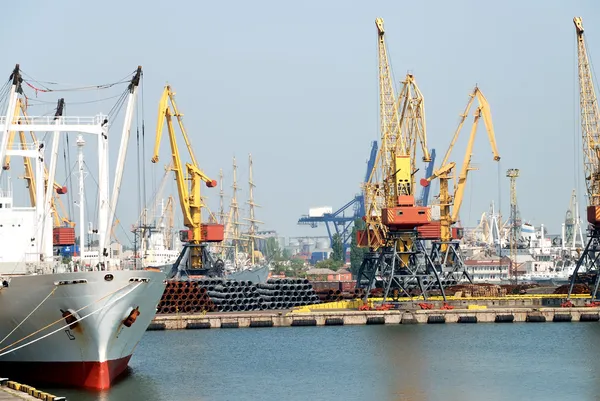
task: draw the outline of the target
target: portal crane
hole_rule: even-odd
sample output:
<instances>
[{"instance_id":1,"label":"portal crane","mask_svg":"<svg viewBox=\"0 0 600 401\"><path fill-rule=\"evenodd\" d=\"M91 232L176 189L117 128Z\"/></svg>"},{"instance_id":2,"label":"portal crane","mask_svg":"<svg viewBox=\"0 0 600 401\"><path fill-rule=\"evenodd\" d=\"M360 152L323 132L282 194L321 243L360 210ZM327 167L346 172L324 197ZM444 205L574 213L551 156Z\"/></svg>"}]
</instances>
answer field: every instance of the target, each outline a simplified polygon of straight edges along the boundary
<instances>
[{"instance_id":1,"label":"portal crane","mask_svg":"<svg viewBox=\"0 0 600 401\"><path fill-rule=\"evenodd\" d=\"M418 237L417 227L428 224L431 220L430 209L425 206L417 206L415 202L416 187L415 183L417 142L420 143L424 162L430 161L426 138L424 99L412 74L407 74L403 82L397 102L394 93L382 19L376 18L378 41L381 145L377 155L376 163L364 188L365 196L365 230L357 231L357 242L360 247L369 247L358 273L357 286L367 289L366 294L374 286L378 286L385 291L384 299L391 292L411 296L416 288L426 298L428 289L436 285L443 289L438 273L432 266Z\"/></svg>"},{"instance_id":2,"label":"portal crane","mask_svg":"<svg viewBox=\"0 0 600 401\"><path fill-rule=\"evenodd\" d=\"M183 218L184 226L189 229L186 248L190 251L189 256L191 268L195 270L210 268L204 265L209 259L205 245L206 242L219 242L223 240L223 226L218 224L208 225L202 223L202 210L205 206L202 200L200 190L202 181L209 187L216 187L217 182L208 177L200 168L191 146L190 141L183 124L182 115L177 108L173 92L170 86L166 85L160 100L159 106L155 147L151 161L155 163L159 161L159 153L163 127L166 120L172 156L173 170L177 184L178 192ZM172 117L176 118L190 157L192 161L185 164L185 171L182 162L172 121ZM186 182L190 181L191 185Z\"/></svg>"},{"instance_id":3,"label":"portal crane","mask_svg":"<svg viewBox=\"0 0 600 401\"><path fill-rule=\"evenodd\" d=\"M439 200L440 204L440 227L441 251L445 252L449 243L452 239L452 225L458 222L460 209L462 205L469 171L477 169L470 164L479 121L483 118L495 161L499 161L500 157L497 148L494 129L489 104L477 85L472 92L450 144L439 169L434 172L431 176L421 182L423 186L428 186L431 181L437 178L440 182ZM474 120L460 172L452 194L450 193L449 184L451 173L455 166L455 162L449 162L450 156L475 99L479 102L474 112Z\"/></svg>"},{"instance_id":4,"label":"portal crane","mask_svg":"<svg viewBox=\"0 0 600 401\"><path fill-rule=\"evenodd\" d=\"M573 20L575 27L578 51L578 71L580 95L580 115L583 152L584 156L583 160L588 203L587 212L587 218L589 225L587 244L577 263L575 270L572 276L568 294L569 299L576 281L585 282L592 285L591 296L596 299L598 290L600 274L600 265L598 261L598 253L600 249L600 112L592 79L592 74L584 36L584 29L581 17L575 17ZM584 272L578 273L583 266Z\"/></svg>"}]
</instances>

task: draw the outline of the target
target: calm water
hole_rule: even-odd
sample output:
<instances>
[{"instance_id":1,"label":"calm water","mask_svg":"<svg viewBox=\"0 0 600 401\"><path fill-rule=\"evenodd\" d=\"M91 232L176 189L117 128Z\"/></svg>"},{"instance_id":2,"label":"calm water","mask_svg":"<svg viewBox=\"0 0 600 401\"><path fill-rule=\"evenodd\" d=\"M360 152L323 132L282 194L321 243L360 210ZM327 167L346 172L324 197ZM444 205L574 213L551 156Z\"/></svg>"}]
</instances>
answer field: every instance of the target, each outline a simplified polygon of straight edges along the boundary
<instances>
[{"instance_id":1,"label":"calm water","mask_svg":"<svg viewBox=\"0 0 600 401\"><path fill-rule=\"evenodd\" d=\"M316 327L146 332L130 363L130 374L109 391L100 393L53 389L54 394L66 396L73 401L109 400L119 401L274 400L345 400L442 400L446 401L493 400L596 400L600 394L600 323L547 323L542 324L414 325L376 326Z\"/></svg>"}]
</instances>

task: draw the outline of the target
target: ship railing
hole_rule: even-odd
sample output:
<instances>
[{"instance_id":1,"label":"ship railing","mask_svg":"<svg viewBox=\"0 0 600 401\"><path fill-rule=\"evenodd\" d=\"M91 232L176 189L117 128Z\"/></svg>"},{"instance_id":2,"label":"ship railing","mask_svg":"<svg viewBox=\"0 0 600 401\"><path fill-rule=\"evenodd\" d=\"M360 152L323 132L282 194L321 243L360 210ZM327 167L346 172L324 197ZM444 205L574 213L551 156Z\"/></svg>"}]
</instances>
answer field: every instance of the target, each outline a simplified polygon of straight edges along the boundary
<instances>
[{"instance_id":1,"label":"ship railing","mask_svg":"<svg viewBox=\"0 0 600 401\"><path fill-rule=\"evenodd\" d=\"M15 118L10 118L10 122L13 124L30 125L52 125L56 124L65 125L100 125L108 118L106 115L101 114L94 116L23 116L19 116ZM0 125L6 124L7 118L6 116L0 116Z\"/></svg>"},{"instance_id":2,"label":"ship railing","mask_svg":"<svg viewBox=\"0 0 600 401\"><path fill-rule=\"evenodd\" d=\"M16 143L14 142L6 147L9 150L36 150L45 142L39 141L38 142L24 143Z\"/></svg>"}]
</instances>

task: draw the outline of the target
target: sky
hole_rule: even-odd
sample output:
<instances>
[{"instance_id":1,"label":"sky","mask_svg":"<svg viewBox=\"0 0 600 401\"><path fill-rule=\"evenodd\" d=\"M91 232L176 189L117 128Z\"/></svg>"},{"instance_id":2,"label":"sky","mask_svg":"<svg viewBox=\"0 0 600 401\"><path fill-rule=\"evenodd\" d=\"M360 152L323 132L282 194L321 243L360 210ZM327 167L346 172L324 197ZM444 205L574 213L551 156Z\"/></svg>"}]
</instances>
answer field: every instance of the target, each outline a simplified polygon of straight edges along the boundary
<instances>
[{"instance_id":1,"label":"sky","mask_svg":"<svg viewBox=\"0 0 600 401\"><path fill-rule=\"evenodd\" d=\"M5 51L0 66L7 78L16 62L35 80L75 84L114 83L142 64L145 73L133 130L145 123L147 198L162 177L162 166L149 163L155 134L158 101L165 82L171 84L201 167L213 179L224 170L226 191L231 184L232 156L238 158L239 202L247 197L247 157L251 152L254 162L255 199L262 206L256 213L266 229L274 229L284 236L325 235L325 229L297 226L297 220L313 206L341 207L359 191L372 141L380 138L379 129L376 16L385 19L387 43L396 85L407 72L413 73L425 99L428 145L436 150L441 160L474 85L478 85L490 103L501 161L495 163L483 126L479 130L471 162L480 168L470 174L460 218L464 226L474 225L493 200L508 216L509 188L506 169L520 168L517 186L519 207L523 218L536 225L545 224L551 233L559 233L573 188L578 190L582 205L585 201L578 120L578 89L575 34L572 17L582 16L592 62L600 57L600 3L593 0L567 1L547 0L487 2L475 1L299 1L181 1L170 3L155 1L104 1L100 4L65 0L60 2L12 3L12 12L0 15L0 42ZM136 160L136 142L132 139L117 214L124 228L135 222L139 208ZM112 104L108 101L67 108L69 115L107 113ZM470 127L466 125L450 159L461 164ZM212 211L218 210L218 189L203 189ZM61 93L46 93L37 96L53 103ZM168 162L168 145L164 140L160 162ZM111 142L111 161L115 161L119 142ZM87 149L93 165L93 142ZM166 192L176 190L171 180ZM117 122L111 130L120 136Z\"/></svg>"}]
</instances>

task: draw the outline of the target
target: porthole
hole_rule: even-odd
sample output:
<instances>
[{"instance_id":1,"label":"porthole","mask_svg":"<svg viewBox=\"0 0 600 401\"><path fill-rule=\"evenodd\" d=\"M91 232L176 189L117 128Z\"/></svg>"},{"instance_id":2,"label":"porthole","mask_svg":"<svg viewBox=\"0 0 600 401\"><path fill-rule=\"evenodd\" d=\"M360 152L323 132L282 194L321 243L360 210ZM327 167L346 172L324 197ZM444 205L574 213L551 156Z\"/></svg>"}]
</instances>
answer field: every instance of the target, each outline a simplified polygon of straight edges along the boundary
<instances>
[{"instance_id":1,"label":"porthole","mask_svg":"<svg viewBox=\"0 0 600 401\"><path fill-rule=\"evenodd\" d=\"M114 277L112 274L108 274L104 276L105 281L112 281Z\"/></svg>"}]
</instances>

